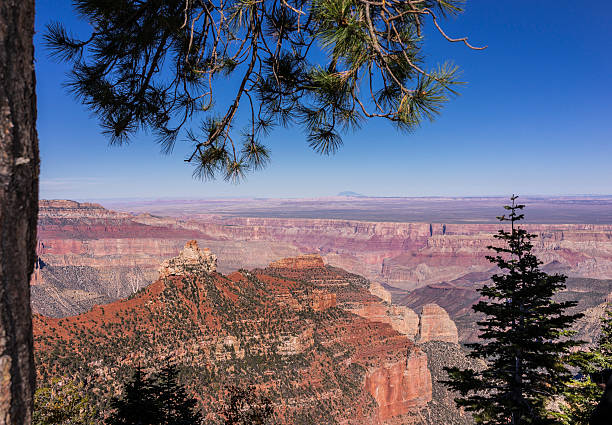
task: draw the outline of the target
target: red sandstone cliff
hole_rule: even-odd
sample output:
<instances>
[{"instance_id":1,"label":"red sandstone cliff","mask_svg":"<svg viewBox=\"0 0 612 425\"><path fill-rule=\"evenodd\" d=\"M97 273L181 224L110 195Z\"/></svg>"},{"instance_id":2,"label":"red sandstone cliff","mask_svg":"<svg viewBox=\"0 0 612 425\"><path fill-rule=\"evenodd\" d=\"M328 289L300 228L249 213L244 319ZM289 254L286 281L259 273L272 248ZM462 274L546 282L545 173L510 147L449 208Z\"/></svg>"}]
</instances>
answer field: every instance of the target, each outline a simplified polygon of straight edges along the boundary
<instances>
[{"instance_id":1,"label":"red sandstone cliff","mask_svg":"<svg viewBox=\"0 0 612 425\"><path fill-rule=\"evenodd\" d=\"M367 300L373 305L379 299L369 294L367 280L339 269L328 267L315 257L291 259L276 263L267 269L221 275L210 269L212 255L200 249L195 242L189 242L179 256L167 262L173 273L161 272L163 277L131 298L96 307L82 315L58 319L34 316L34 329L39 375L49 377L71 373L83 373L92 388L115 388L120 365L129 366L137 363L149 367L169 355L182 366L188 384L209 412L219 396L219 384L248 376L258 381L258 389L273 398L278 420L283 424L307 419L324 424L326 414L345 424L384 423L389 420L406 420L431 400L432 383L427 364L427 357L411 340L387 323L369 320L346 311L343 306ZM198 385L191 385L203 372L211 377ZM57 352L66 360L57 362ZM288 265L308 266L294 269Z\"/></svg>"},{"instance_id":2,"label":"red sandstone cliff","mask_svg":"<svg viewBox=\"0 0 612 425\"><path fill-rule=\"evenodd\" d=\"M442 308L436 304L427 304L422 307L420 316L418 337L416 342L423 343L433 341L440 341L458 344L458 333L456 325L450 318L447 312Z\"/></svg>"},{"instance_id":3,"label":"red sandstone cliff","mask_svg":"<svg viewBox=\"0 0 612 425\"><path fill-rule=\"evenodd\" d=\"M378 416L381 422L411 411L415 411L420 407L431 401L432 383L430 374L427 365L427 356L423 351L415 350L408 355L407 359L403 359L395 363L385 364L373 370L366 375L365 387L375 399L379 407Z\"/></svg>"}]
</instances>

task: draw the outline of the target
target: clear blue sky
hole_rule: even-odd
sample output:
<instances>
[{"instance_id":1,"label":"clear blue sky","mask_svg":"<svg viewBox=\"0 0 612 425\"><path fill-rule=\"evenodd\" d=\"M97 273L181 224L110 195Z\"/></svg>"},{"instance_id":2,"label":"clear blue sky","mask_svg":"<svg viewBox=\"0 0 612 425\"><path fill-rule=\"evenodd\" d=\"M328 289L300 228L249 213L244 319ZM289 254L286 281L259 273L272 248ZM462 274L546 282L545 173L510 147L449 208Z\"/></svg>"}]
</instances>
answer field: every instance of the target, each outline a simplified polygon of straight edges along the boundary
<instances>
[{"instance_id":1,"label":"clear blue sky","mask_svg":"<svg viewBox=\"0 0 612 425\"><path fill-rule=\"evenodd\" d=\"M426 124L412 134L397 133L391 125L382 121L367 123L359 132L345 136L344 146L335 156L321 157L310 150L300 130L276 130L267 141L272 151L272 164L264 171L249 175L247 182L236 186L222 181L206 182L191 179L192 169L183 162L188 146L179 142L173 154L165 157L150 136L141 133L129 146L109 147L94 117L62 88L66 67L49 59L41 41L45 25L52 20L63 21L70 28L83 28L83 23L76 20L68 0L38 0L35 39L38 103L38 125L41 153L41 198L95 199L141 197L195 198L225 196L296 197L329 196L347 190L375 196L504 195L512 193L549 195L568 194L612 194L612 25L612 3L608 1L578 2L574 0L468 0L466 13L444 24L449 35L468 35L473 44L488 44L486 52L473 52L459 44L451 45L429 31L426 46L430 63L453 59L463 70L463 80L468 82L460 96L449 103L435 122Z\"/></svg>"}]
</instances>

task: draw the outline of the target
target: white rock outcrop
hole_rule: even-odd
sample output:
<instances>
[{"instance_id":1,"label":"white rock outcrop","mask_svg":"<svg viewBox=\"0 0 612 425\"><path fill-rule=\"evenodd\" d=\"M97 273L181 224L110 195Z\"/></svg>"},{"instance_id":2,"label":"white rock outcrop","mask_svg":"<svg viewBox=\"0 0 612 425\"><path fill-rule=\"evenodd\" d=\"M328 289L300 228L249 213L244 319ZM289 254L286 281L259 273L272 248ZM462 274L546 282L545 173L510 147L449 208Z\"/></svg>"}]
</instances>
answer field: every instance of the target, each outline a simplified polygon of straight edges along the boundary
<instances>
[{"instance_id":1,"label":"white rock outcrop","mask_svg":"<svg viewBox=\"0 0 612 425\"><path fill-rule=\"evenodd\" d=\"M159 275L160 279L173 275L182 275L190 273L194 271L203 271L207 273L215 272L217 267L217 257L207 248L201 250L195 240L187 241L185 246L180 252L178 256L165 261L159 269Z\"/></svg>"}]
</instances>

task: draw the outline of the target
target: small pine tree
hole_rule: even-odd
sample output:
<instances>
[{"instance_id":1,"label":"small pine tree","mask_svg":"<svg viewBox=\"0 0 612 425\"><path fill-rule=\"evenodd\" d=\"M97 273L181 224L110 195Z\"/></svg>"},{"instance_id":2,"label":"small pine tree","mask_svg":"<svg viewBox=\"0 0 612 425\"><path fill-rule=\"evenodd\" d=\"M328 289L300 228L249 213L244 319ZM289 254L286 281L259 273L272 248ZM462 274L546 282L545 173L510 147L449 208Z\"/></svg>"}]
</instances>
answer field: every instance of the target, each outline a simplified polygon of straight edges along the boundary
<instances>
[{"instance_id":1,"label":"small pine tree","mask_svg":"<svg viewBox=\"0 0 612 425\"><path fill-rule=\"evenodd\" d=\"M612 304L609 304L601 321L602 325L601 334L594 349L590 351L581 351L574 354L571 359L571 364L579 370L578 376L569 381L567 390L564 395L565 402L562 406L559 418L564 425L588 425L590 417L601 398L603 393L602 384L605 385L601 372L607 369L612 369Z\"/></svg>"},{"instance_id":2,"label":"small pine tree","mask_svg":"<svg viewBox=\"0 0 612 425\"><path fill-rule=\"evenodd\" d=\"M567 338L571 333L566 329L581 315L566 315L565 310L577 304L573 302L554 302L552 296L563 288L566 277L562 275L549 275L540 270L541 263L532 252L532 241L536 236L519 227L517 223L525 217L520 212L525 206L516 204L517 196L511 196L511 205L505 207L509 214L497 218L501 221L511 221L511 231L499 230L495 238L505 243L505 247L488 247L496 252L495 256L486 257L503 272L491 276L492 284L483 286L479 291L484 300L473 306L474 311L487 316L479 322L481 342L467 345L471 350L470 357L483 360L486 365L480 372L472 369L445 368L449 374L448 386L461 394L456 400L457 405L473 413L477 424L551 424L558 423L547 410L547 404L552 397L562 392L570 375L564 361L571 348L580 344Z\"/></svg>"},{"instance_id":3,"label":"small pine tree","mask_svg":"<svg viewBox=\"0 0 612 425\"><path fill-rule=\"evenodd\" d=\"M110 405L112 412L106 421L108 425L131 425L156 424L161 415L159 406L156 399L153 388L145 378L141 368L137 367L130 381L124 384L121 397L116 397L110 400Z\"/></svg>"},{"instance_id":4,"label":"small pine tree","mask_svg":"<svg viewBox=\"0 0 612 425\"><path fill-rule=\"evenodd\" d=\"M115 398L111 400L112 413L107 420L107 425L196 425L202 422L201 414L196 409L197 401L187 395L185 388L178 383L178 373L175 365L169 363L158 372L151 374L148 378L144 377L141 367L135 370L132 380L124 385L122 398Z\"/></svg>"},{"instance_id":5,"label":"small pine tree","mask_svg":"<svg viewBox=\"0 0 612 425\"><path fill-rule=\"evenodd\" d=\"M155 381L154 388L162 419L159 423L165 425L192 425L201 423L202 419L197 407L197 400L188 396L184 387L178 383L178 372L176 366L171 363L167 363L154 377Z\"/></svg>"}]
</instances>

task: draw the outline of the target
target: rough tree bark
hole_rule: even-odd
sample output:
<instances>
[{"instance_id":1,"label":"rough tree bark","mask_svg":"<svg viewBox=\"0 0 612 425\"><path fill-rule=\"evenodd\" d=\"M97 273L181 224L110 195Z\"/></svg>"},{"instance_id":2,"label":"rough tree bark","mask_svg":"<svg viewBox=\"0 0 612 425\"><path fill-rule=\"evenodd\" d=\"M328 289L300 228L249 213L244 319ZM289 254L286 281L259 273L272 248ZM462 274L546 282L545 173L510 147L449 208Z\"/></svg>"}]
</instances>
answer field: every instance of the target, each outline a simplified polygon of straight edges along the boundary
<instances>
[{"instance_id":1,"label":"rough tree bark","mask_svg":"<svg viewBox=\"0 0 612 425\"><path fill-rule=\"evenodd\" d=\"M29 281L35 259L36 227L38 208L38 187L39 157L36 127L36 107L33 45L34 23L34 0L0 0L0 425L28 425L31 421L33 393L35 385Z\"/></svg>"}]
</instances>

